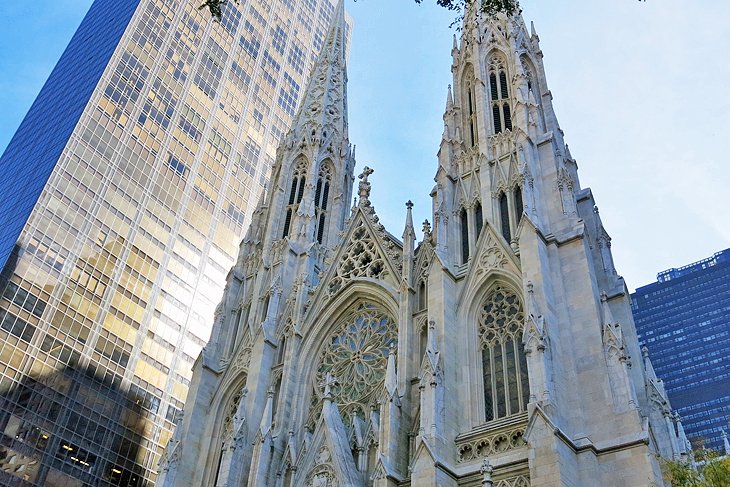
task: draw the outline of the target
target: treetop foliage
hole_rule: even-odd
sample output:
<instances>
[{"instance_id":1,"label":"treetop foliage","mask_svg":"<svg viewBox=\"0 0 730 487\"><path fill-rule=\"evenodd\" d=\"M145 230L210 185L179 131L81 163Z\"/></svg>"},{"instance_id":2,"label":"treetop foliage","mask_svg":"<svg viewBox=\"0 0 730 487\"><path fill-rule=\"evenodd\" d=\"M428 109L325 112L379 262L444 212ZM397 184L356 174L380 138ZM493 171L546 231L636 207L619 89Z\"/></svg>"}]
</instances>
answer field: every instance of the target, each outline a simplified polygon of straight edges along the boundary
<instances>
[{"instance_id":1,"label":"treetop foliage","mask_svg":"<svg viewBox=\"0 0 730 487\"><path fill-rule=\"evenodd\" d=\"M667 461L663 463L664 477L669 482L672 487L723 487L730 486L730 457L720 457L718 453L711 450L701 449L695 449L694 454L696 465L695 469L686 462L678 461Z\"/></svg>"},{"instance_id":2,"label":"treetop foliage","mask_svg":"<svg viewBox=\"0 0 730 487\"><path fill-rule=\"evenodd\" d=\"M436 0L436 4L449 10L458 12L456 23L463 18L463 14L468 6L476 2L481 2L480 10L485 14L491 16L495 15L500 12L511 14L515 12L519 7L519 0ZM215 20L220 21L222 17L222 10L224 6L229 0L206 0L201 4L198 10L207 8ZM424 0L415 0L416 3L421 4ZM238 4L240 0L230 0Z\"/></svg>"}]
</instances>

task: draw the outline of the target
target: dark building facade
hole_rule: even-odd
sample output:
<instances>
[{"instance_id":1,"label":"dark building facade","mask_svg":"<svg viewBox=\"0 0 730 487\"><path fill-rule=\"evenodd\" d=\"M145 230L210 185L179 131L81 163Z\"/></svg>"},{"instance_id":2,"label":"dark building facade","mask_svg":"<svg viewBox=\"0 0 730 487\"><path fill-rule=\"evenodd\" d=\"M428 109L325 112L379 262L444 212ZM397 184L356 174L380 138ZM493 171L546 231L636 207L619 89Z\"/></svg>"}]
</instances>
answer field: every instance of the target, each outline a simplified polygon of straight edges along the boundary
<instances>
[{"instance_id":1,"label":"dark building facade","mask_svg":"<svg viewBox=\"0 0 730 487\"><path fill-rule=\"evenodd\" d=\"M707 447L722 449L722 430L727 429L730 418L730 248L698 262L679 268L673 268L657 274L657 282L638 288L632 296L632 311L640 339L646 344L658 376L663 379L672 405L681 415L688 438L694 442L702 440Z\"/></svg>"}]
</instances>

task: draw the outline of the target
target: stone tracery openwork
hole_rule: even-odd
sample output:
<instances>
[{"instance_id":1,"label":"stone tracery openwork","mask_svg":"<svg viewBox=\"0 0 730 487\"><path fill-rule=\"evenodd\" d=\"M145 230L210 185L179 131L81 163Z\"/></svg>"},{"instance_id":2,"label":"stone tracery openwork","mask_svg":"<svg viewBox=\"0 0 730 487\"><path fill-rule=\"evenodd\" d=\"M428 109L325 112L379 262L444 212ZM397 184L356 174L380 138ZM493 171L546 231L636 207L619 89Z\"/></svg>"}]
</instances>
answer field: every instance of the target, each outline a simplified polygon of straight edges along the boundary
<instances>
[{"instance_id":1,"label":"stone tracery openwork","mask_svg":"<svg viewBox=\"0 0 730 487\"><path fill-rule=\"evenodd\" d=\"M342 258L337 269L336 275L330 283L329 288L330 294L334 294L348 281L353 278L366 277L378 279L383 277L386 272L385 260L379 251L375 241L365 227L365 222L360 222L359 227L355 230Z\"/></svg>"},{"instance_id":2,"label":"stone tracery openwork","mask_svg":"<svg viewBox=\"0 0 730 487\"><path fill-rule=\"evenodd\" d=\"M225 414L220 437L225 439L232 435L233 431L233 418L236 413L243 394L242 390L238 390L234 395L229 401L226 407Z\"/></svg>"},{"instance_id":3,"label":"stone tracery openwork","mask_svg":"<svg viewBox=\"0 0 730 487\"><path fill-rule=\"evenodd\" d=\"M520 300L515 294L501 286L497 286L485 302L480 312L479 323L480 342L483 347L491 346L496 342L509 338L520 341L524 318L524 314Z\"/></svg>"},{"instance_id":4,"label":"stone tracery openwork","mask_svg":"<svg viewBox=\"0 0 730 487\"><path fill-rule=\"evenodd\" d=\"M374 405L377 397L383 386L390 346L397 342L397 327L394 321L378 307L372 304L365 303L358 306L356 310L343 319L333 333L325 340L326 346L320 355L319 366L314 377L315 398L310 416L311 421L319 415L322 396L320 387L328 373L335 377L338 381L330 387L332 399L338 406L343 417L347 418L353 413L364 413L370 405Z\"/></svg>"},{"instance_id":5,"label":"stone tracery openwork","mask_svg":"<svg viewBox=\"0 0 730 487\"><path fill-rule=\"evenodd\" d=\"M487 421L516 414L525 410L529 394L528 375L526 359L522 344L522 333L524 326L524 314L522 302L515 293L498 284L489 292L480 311L478 318L479 341L482 352L482 366L484 390L485 417Z\"/></svg>"}]
</instances>

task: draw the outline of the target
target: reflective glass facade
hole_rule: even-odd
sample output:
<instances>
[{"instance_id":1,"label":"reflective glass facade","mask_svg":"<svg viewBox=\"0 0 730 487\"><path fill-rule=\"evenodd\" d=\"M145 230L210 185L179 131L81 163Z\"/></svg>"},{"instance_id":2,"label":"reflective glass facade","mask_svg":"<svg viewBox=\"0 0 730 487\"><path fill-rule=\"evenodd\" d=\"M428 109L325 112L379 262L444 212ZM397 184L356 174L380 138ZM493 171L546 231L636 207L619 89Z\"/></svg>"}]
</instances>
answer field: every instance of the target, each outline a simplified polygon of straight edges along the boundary
<instances>
[{"instance_id":1,"label":"reflective glass facade","mask_svg":"<svg viewBox=\"0 0 730 487\"><path fill-rule=\"evenodd\" d=\"M266 181L278 142L290 123L334 9L335 0L245 0L227 6L221 23L212 22L207 11L197 10L201 0L96 0L0 161L2 187L0 257L4 263L0 283L0 485L44 486L153 486L158 460L187 394L193 362L210 335L213 311L238 250L238 243Z\"/></svg>"},{"instance_id":2,"label":"reflective glass facade","mask_svg":"<svg viewBox=\"0 0 730 487\"><path fill-rule=\"evenodd\" d=\"M678 269L670 269L659 274L657 282L637 289L632 296L632 311L640 339L647 345L657 375L663 380L671 402L682 418L688 438L695 442L701 440L708 447L722 449L721 429L727 430L730 419L730 319L730 248L704 260Z\"/></svg>"}]
</instances>

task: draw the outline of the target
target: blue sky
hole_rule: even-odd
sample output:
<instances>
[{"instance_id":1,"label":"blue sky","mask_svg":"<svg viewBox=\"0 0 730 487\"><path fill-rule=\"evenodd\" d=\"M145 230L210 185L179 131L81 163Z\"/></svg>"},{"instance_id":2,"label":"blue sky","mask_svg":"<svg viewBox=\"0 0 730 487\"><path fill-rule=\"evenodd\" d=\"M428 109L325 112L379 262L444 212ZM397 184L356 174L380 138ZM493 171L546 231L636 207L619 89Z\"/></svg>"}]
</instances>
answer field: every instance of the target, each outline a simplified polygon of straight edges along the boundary
<instances>
[{"instance_id":1,"label":"blue sky","mask_svg":"<svg viewBox=\"0 0 730 487\"><path fill-rule=\"evenodd\" d=\"M653 281L657 272L701 259L730 246L730 213L727 194L730 184L730 99L724 89L730 78L730 27L730 2L723 0L650 0L646 3L633 0L522 0L526 22L534 20L540 38L555 109L573 156L578 160L581 185L593 189L605 226L613 238L613 251L618 269L631 289ZM392 234L401 235L405 216L404 202L412 198L417 223L431 217L428 194L433 185L447 86L450 80L451 14L436 7L433 0L419 6L411 0L346 0L355 24L349 70L350 140L357 145L358 169L367 164L374 168L372 200L384 224ZM4 148L93 0L34 0L0 3L0 151Z\"/></svg>"}]
</instances>

